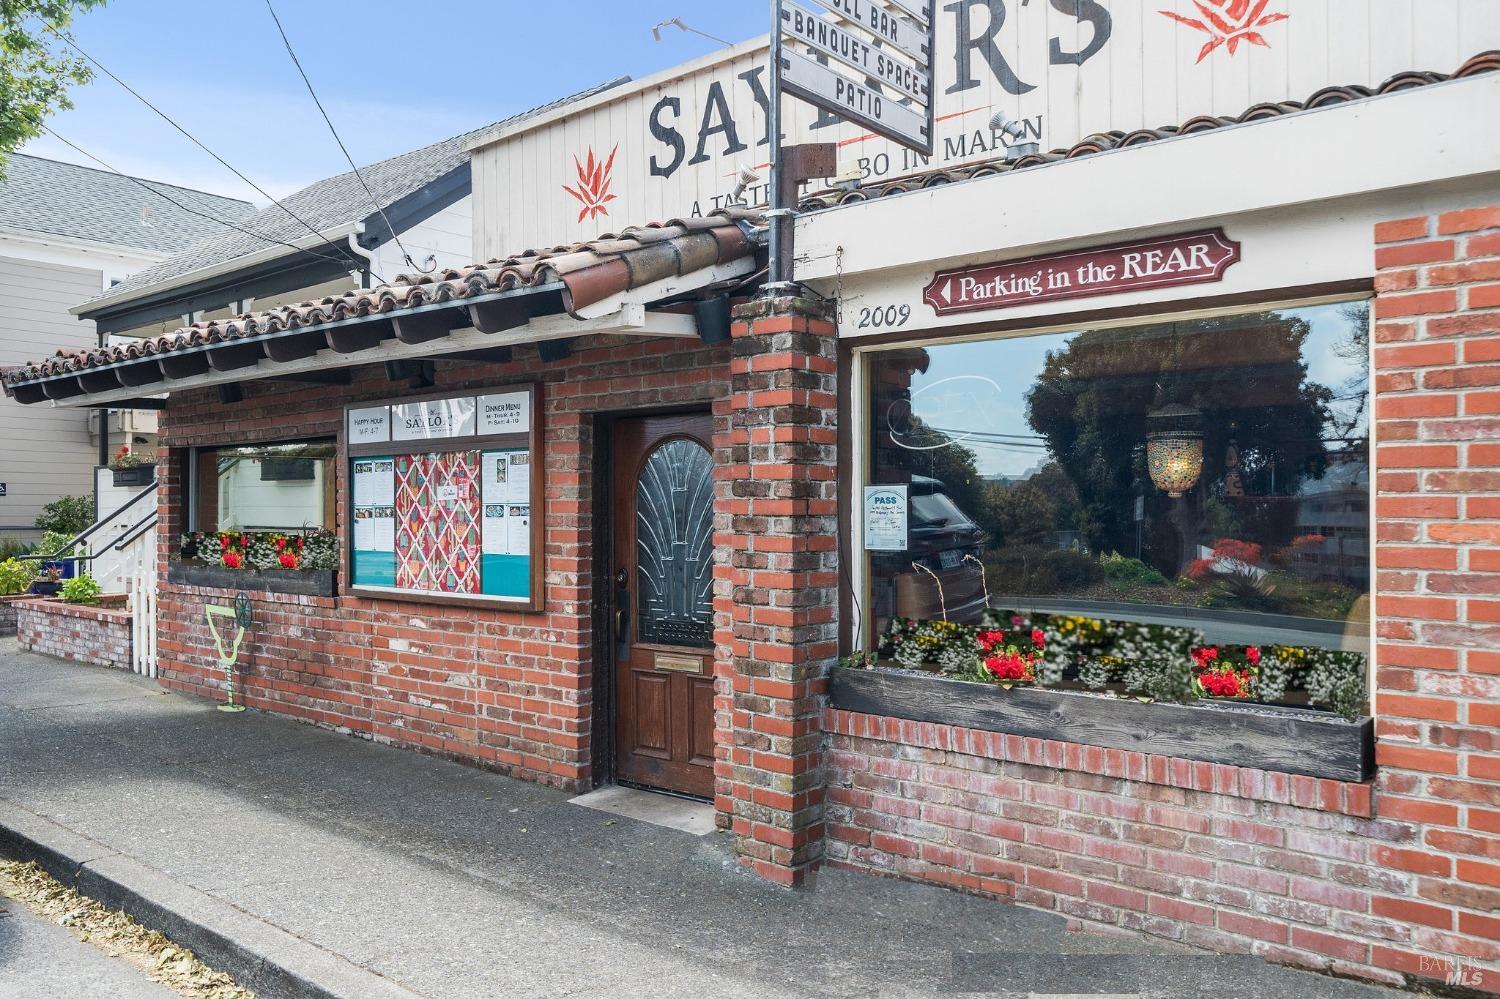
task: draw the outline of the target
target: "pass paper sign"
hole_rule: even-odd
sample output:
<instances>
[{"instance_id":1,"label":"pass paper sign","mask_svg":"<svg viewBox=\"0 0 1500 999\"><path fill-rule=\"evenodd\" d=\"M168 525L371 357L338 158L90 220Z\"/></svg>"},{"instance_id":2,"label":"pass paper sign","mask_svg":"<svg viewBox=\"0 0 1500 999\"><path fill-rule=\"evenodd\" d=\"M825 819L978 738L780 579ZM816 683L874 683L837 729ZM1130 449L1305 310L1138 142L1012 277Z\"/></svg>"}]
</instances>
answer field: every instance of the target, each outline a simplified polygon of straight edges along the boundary
<instances>
[{"instance_id":1,"label":"pass paper sign","mask_svg":"<svg viewBox=\"0 0 1500 999\"><path fill-rule=\"evenodd\" d=\"M903 485L865 486L863 507L864 533L864 548L869 551L905 551L909 548L908 535L908 487Z\"/></svg>"},{"instance_id":2,"label":"pass paper sign","mask_svg":"<svg viewBox=\"0 0 1500 999\"><path fill-rule=\"evenodd\" d=\"M479 396L479 418L478 431L481 435L529 432L531 425L531 393L525 390Z\"/></svg>"}]
</instances>

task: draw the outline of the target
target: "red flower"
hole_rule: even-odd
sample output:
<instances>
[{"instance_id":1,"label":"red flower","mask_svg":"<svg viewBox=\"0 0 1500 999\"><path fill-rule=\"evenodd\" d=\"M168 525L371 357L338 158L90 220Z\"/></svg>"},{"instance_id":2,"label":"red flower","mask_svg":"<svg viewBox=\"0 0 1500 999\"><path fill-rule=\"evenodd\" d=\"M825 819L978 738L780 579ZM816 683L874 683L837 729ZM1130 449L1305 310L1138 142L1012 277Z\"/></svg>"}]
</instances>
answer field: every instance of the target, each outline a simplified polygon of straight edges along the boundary
<instances>
[{"instance_id":1,"label":"red flower","mask_svg":"<svg viewBox=\"0 0 1500 999\"><path fill-rule=\"evenodd\" d=\"M275 538L275 546L278 551L284 550L287 544L287 539L282 537Z\"/></svg>"},{"instance_id":2,"label":"red flower","mask_svg":"<svg viewBox=\"0 0 1500 999\"><path fill-rule=\"evenodd\" d=\"M292 569L297 567L297 556L291 552L283 552L278 558L279 563L283 568Z\"/></svg>"},{"instance_id":3,"label":"red flower","mask_svg":"<svg viewBox=\"0 0 1500 999\"><path fill-rule=\"evenodd\" d=\"M1261 659L1261 653L1259 648L1254 646L1250 646L1245 649L1246 659L1253 665L1258 666Z\"/></svg>"},{"instance_id":4,"label":"red flower","mask_svg":"<svg viewBox=\"0 0 1500 999\"><path fill-rule=\"evenodd\" d=\"M1024 618L1019 615L1012 615L1011 622L1014 627L1020 627L1024 622Z\"/></svg>"},{"instance_id":5,"label":"red flower","mask_svg":"<svg viewBox=\"0 0 1500 999\"><path fill-rule=\"evenodd\" d=\"M1218 649L1215 647L1199 647L1192 650L1191 656L1200 670L1205 669L1210 662L1217 660L1218 656Z\"/></svg>"},{"instance_id":6,"label":"red flower","mask_svg":"<svg viewBox=\"0 0 1500 999\"><path fill-rule=\"evenodd\" d=\"M1031 640L1034 646L1040 648L1044 646L1045 642L1045 633L1040 629L1033 628L1031 632Z\"/></svg>"},{"instance_id":7,"label":"red flower","mask_svg":"<svg viewBox=\"0 0 1500 999\"><path fill-rule=\"evenodd\" d=\"M299 550L303 548L305 543L304 538L298 537L295 541L295 545Z\"/></svg>"},{"instance_id":8,"label":"red flower","mask_svg":"<svg viewBox=\"0 0 1500 999\"><path fill-rule=\"evenodd\" d=\"M976 637L978 642L985 651L988 651L997 645L1003 643L1005 637L1004 632L997 630L986 630L978 633Z\"/></svg>"},{"instance_id":9,"label":"red flower","mask_svg":"<svg viewBox=\"0 0 1500 999\"><path fill-rule=\"evenodd\" d=\"M226 568L237 569L241 567L241 555L236 551L230 550L226 550L221 558Z\"/></svg>"},{"instance_id":10,"label":"red flower","mask_svg":"<svg viewBox=\"0 0 1500 999\"><path fill-rule=\"evenodd\" d=\"M230 545L230 538L227 536L220 536L219 541L222 549L228 549Z\"/></svg>"},{"instance_id":11,"label":"red flower","mask_svg":"<svg viewBox=\"0 0 1500 999\"><path fill-rule=\"evenodd\" d=\"M239 539L240 547L244 548L249 546L249 540L247 535L242 534Z\"/></svg>"},{"instance_id":12,"label":"red flower","mask_svg":"<svg viewBox=\"0 0 1500 999\"><path fill-rule=\"evenodd\" d=\"M1008 652L985 659L984 663L986 670L999 680L1006 681L1029 681L1033 679L1031 660L1023 655Z\"/></svg>"},{"instance_id":13,"label":"red flower","mask_svg":"<svg viewBox=\"0 0 1500 999\"><path fill-rule=\"evenodd\" d=\"M1198 684L1207 695L1216 697L1243 698L1249 697L1250 693L1251 678L1248 671L1221 670L1206 672L1198 677Z\"/></svg>"}]
</instances>

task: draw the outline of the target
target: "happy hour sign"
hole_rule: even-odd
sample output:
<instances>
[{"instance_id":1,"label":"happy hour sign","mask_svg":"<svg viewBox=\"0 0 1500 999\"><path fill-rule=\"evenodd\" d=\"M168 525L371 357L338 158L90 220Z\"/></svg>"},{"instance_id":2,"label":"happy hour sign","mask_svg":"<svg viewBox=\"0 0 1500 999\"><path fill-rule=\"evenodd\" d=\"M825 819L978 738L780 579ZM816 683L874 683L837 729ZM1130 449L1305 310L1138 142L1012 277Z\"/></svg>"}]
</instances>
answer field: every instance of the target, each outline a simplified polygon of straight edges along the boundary
<instances>
[{"instance_id":1,"label":"happy hour sign","mask_svg":"<svg viewBox=\"0 0 1500 999\"><path fill-rule=\"evenodd\" d=\"M939 271L923 291L923 299L938 315L999 309L1055 300L1218 281L1229 267L1240 259L1240 243L1227 239L1221 228L1094 249L1033 257L1020 260Z\"/></svg>"}]
</instances>

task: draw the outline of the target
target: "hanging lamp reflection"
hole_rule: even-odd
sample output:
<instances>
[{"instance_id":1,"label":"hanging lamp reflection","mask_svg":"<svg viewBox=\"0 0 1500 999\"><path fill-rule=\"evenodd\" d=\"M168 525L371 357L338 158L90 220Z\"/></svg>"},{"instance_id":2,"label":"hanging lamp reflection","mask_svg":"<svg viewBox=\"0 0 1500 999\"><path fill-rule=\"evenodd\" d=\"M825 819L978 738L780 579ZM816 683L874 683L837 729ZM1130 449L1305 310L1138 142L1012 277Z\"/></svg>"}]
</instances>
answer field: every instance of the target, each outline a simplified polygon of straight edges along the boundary
<instances>
[{"instance_id":1,"label":"hanging lamp reflection","mask_svg":"<svg viewBox=\"0 0 1500 999\"><path fill-rule=\"evenodd\" d=\"M1180 498L1197 484L1203 468L1203 434L1200 428L1202 413L1183 404L1171 404L1148 414L1146 458L1149 475L1154 484L1173 498Z\"/></svg>"}]
</instances>

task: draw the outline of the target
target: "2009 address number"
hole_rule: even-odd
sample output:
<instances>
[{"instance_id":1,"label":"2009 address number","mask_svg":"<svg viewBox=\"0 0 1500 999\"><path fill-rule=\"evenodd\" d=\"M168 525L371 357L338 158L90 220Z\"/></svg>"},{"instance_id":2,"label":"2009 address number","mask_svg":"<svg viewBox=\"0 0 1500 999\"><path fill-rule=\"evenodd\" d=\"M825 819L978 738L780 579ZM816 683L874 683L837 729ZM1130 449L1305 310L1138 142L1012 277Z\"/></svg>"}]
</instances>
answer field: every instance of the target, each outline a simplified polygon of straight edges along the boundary
<instances>
[{"instance_id":1,"label":"2009 address number","mask_svg":"<svg viewBox=\"0 0 1500 999\"><path fill-rule=\"evenodd\" d=\"M905 304L898 306L894 305L859 308L858 329L871 329L898 328L905 325L911 318L911 306Z\"/></svg>"}]
</instances>

